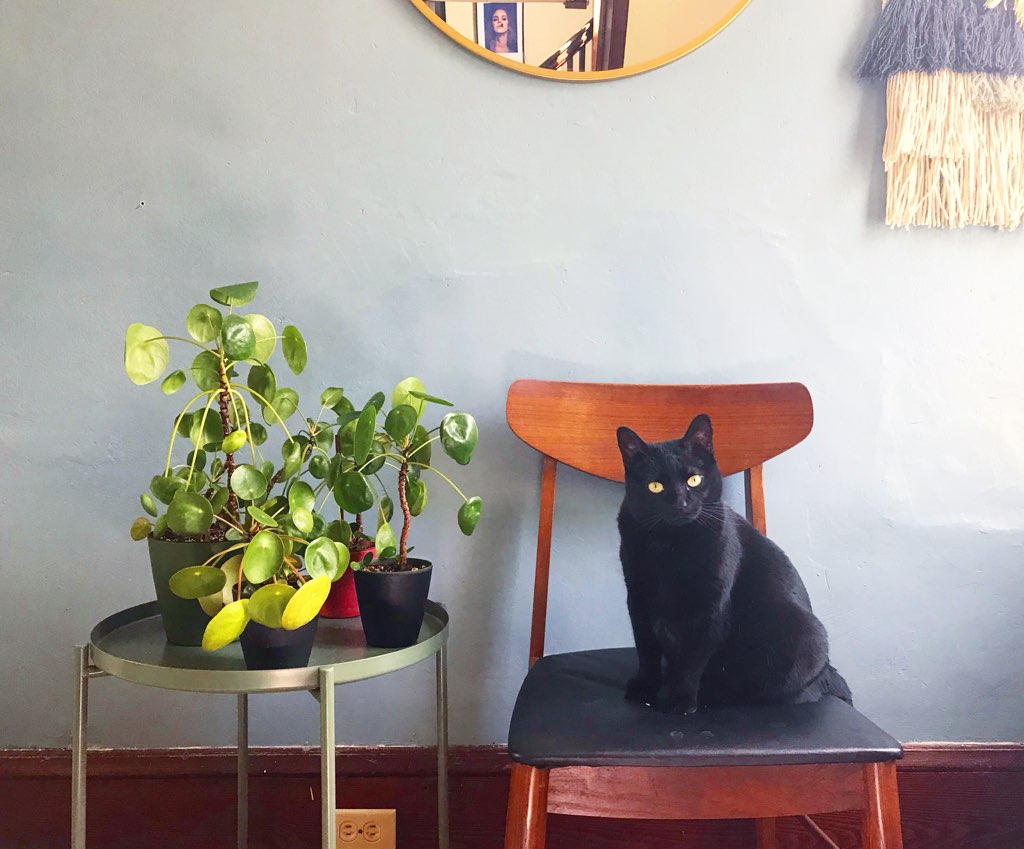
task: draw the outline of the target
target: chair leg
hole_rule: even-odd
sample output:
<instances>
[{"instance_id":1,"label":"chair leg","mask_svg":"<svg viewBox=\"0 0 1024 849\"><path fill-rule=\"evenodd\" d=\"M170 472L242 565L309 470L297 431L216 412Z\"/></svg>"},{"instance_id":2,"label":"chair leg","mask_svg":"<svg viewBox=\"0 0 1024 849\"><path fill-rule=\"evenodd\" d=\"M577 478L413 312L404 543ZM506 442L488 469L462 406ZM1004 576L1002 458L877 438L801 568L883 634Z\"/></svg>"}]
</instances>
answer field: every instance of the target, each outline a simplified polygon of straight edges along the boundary
<instances>
[{"instance_id":1,"label":"chair leg","mask_svg":"<svg viewBox=\"0 0 1024 849\"><path fill-rule=\"evenodd\" d=\"M755 820L756 829L757 849L777 849L776 822L777 821L773 818Z\"/></svg>"},{"instance_id":2,"label":"chair leg","mask_svg":"<svg viewBox=\"0 0 1024 849\"><path fill-rule=\"evenodd\" d=\"M548 783L549 771L515 763L512 769L507 813L504 849L544 849L546 833Z\"/></svg>"},{"instance_id":3,"label":"chair leg","mask_svg":"<svg viewBox=\"0 0 1024 849\"><path fill-rule=\"evenodd\" d=\"M896 767L894 762L866 764L864 768L866 802L863 817L863 849L902 849L903 845L902 839L899 800L897 789Z\"/></svg>"}]
</instances>

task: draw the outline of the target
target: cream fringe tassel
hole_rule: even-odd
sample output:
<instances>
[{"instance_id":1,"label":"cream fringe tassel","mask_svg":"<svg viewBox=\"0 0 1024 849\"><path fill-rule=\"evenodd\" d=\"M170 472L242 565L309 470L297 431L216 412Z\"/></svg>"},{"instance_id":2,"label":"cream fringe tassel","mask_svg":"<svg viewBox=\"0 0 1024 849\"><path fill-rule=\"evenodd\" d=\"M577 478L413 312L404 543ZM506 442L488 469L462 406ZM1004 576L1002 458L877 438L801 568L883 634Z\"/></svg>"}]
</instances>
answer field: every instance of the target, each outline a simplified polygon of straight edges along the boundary
<instances>
[{"instance_id":1,"label":"cream fringe tassel","mask_svg":"<svg viewBox=\"0 0 1024 849\"><path fill-rule=\"evenodd\" d=\"M910 72L893 75L887 82L887 129L883 154L887 179L887 223L894 227L923 226L953 228L978 225L1010 230L1024 226L1024 110L1024 79L942 71L932 74Z\"/></svg>"}]
</instances>

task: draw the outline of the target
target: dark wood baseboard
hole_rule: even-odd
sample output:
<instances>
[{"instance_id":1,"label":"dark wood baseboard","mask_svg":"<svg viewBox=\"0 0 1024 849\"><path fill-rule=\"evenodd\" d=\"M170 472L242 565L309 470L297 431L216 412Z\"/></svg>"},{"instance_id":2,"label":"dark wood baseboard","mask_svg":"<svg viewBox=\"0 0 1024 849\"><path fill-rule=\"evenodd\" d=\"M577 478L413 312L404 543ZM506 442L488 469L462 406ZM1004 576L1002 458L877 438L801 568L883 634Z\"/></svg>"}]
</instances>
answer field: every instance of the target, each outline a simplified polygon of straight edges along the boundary
<instances>
[{"instance_id":1,"label":"dark wood baseboard","mask_svg":"<svg viewBox=\"0 0 1024 849\"><path fill-rule=\"evenodd\" d=\"M174 749L170 750L98 750L89 753L89 849L143 849L185 846L234 846L234 752L230 749ZM906 849L1022 849L1024 840L1024 744L908 744L899 777ZM397 807L401 849L435 847L435 753L427 748L393 747L338 748L338 802L348 807ZM70 845L70 757L67 749L0 750L0 849L53 849ZM319 843L319 754L316 748L254 748L251 758L251 849L306 849ZM754 826L748 821L696 822L641 822L551 816L547 849L751 849ZM503 747L455 747L450 756L453 849L501 849L510 765ZM859 817L852 813L818 817L819 823L843 849L859 847ZM784 849L812 849L816 841L798 821L779 820L779 842Z\"/></svg>"}]
</instances>

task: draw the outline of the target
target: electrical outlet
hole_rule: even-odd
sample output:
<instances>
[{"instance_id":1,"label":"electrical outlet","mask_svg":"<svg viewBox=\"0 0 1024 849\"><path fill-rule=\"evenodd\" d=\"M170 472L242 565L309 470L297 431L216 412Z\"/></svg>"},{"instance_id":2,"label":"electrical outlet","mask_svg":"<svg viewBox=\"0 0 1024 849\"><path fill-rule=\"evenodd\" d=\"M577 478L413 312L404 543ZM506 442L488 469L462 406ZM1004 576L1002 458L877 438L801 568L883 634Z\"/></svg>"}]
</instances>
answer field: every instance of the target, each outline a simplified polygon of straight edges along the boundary
<instances>
[{"instance_id":1,"label":"electrical outlet","mask_svg":"<svg viewBox=\"0 0 1024 849\"><path fill-rule=\"evenodd\" d=\"M336 809L336 831L338 846L347 849L396 849L396 809Z\"/></svg>"}]
</instances>

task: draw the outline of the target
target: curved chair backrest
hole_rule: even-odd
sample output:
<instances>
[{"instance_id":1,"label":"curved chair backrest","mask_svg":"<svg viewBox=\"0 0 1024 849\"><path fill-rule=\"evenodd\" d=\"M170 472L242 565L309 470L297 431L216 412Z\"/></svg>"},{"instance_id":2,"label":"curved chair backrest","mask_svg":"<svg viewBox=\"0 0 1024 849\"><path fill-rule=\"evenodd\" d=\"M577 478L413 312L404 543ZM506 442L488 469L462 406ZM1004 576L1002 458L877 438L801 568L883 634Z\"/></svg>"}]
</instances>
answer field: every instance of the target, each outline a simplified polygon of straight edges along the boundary
<instances>
[{"instance_id":1,"label":"curved chair backrest","mask_svg":"<svg viewBox=\"0 0 1024 849\"><path fill-rule=\"evenodd\" d=\"M807 388L798 383L731 385L653 385L582 383L530 380L518 380L509 387L506 411L508 423L514 433L544 456L530 658L531 664L543 654L556 467L558 462L605 479L622 482L624 474L615 431L621 425L629 426L647 441L662 441L681 437L694 416L704 412L711 416L715 456L723 475L745 472L747 516L763 534L766 527L764 505L762 464L804 440L813 425L813 408Z\"/></svg>"}]
</instances>

